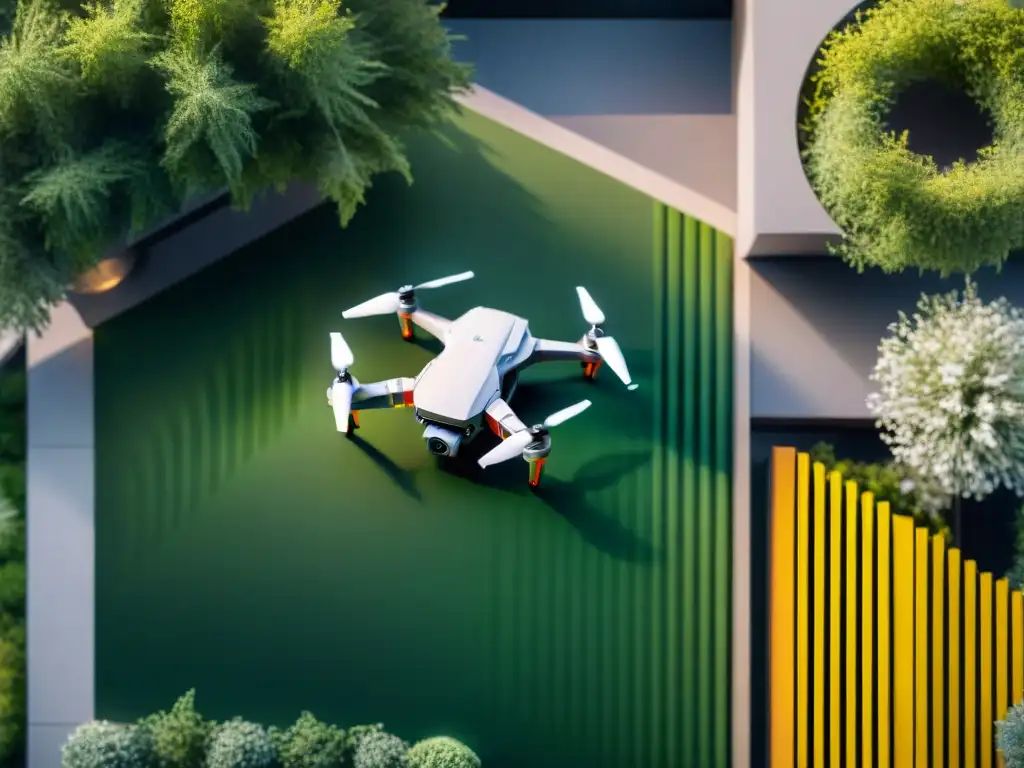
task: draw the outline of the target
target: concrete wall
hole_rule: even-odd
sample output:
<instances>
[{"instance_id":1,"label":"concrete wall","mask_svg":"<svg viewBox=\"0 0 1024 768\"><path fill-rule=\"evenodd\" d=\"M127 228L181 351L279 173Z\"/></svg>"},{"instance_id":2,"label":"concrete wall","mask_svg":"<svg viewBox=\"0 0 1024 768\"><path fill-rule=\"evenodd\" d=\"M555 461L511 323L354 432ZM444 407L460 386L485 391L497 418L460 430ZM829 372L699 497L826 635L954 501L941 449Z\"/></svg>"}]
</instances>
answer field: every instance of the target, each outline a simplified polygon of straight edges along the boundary
<instances>
[{"instance_id":1,"label":"concrete wall","mask_svg":"<svg viewBox=\"0 0 1024 768\"><path fill-rule=\"evenodd\" d=\"M874 389L868 378L877 357L877 345L900 310L911 312L922 292L933 293L963 287L962 279L941 280L935 275L921 277L914 271L889 276L877 270L859 274L836 257L794 257L750 260L751 370L751 417L756 418L803 419L868 419L865 398ZM999 274L990 270L977 275L981 295L989 299L1003 296L1024 306L1024 263L1010 261Z\"/></svg>"},{"instance_id":2,"label":"concrete wall","mask_svg":"<svg viewBox=\"0 0 1024 768\"><path fill-rule=\"evenodd\" d=\"M801 89L809 66L826 35L856 3L846 0L737 0L734 12L737 122L738 214L737 251L742 255L767 255L823 252L825 242L838 234L836 227L817 200L804 174L797 145L796 122Z\"/></svg>"},{"instance_id":3,"label":"concrete wall","mask_svg":"<svg viewBox=\"0 0 1024 768\"><path fill-rule=\"evenodd\" d=\"M456 44L456 55L476 65L475 82L559 124L704 195L734 210L736 202L735 119L732 113L732 23L726 21L597 20L458 20L447 23L451 30L468 38Z\"/></svg>"}]
</instances>

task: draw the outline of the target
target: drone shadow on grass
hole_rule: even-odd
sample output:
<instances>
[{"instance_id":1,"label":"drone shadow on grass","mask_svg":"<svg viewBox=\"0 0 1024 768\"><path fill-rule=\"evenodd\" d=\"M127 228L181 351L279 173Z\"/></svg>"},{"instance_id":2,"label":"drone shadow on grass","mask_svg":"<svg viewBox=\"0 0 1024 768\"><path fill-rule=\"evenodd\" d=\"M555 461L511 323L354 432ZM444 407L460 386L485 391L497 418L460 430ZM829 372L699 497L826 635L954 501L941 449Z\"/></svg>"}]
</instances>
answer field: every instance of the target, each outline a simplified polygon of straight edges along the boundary
<instances>
[{"instance_id":1,"label":"drone shadow on grass","mask_svg":"<svg viewBox=\"0 0 1024 768\"><path fill-rule=\"evenodd\" d=\"M361 437L357 432L353 432L349 438L352 444L362 451L403 493L417 501L422 499L421 493L415 486L413 474L407 470L402 468L393 461L384 453Z\"/></svg>"},{"instance_id":2,"label":"drone shadow on grass","mask_svg":"<svg viewBox=\"0 0 1024 768\"><path fill-rule=\"evenodd\" d=\"M439 460L439 470L461 479L520 496L533 495L573 527L583 540L600 551L619 560L648 565L654 565L660 556L651 545L617 520L598 509L586 499L586 492L603 490L612 486L621 478L645 465L650 459L649 452L631 452L599 457L581 467L569 482L546 476L538 488L532 489L526 483L527 470L524 462L514 460L482 470L476 463L477 455L493 447L488 441L480 440L470 445L470 449L455 460Z\"/></svg>"}]
</instances>

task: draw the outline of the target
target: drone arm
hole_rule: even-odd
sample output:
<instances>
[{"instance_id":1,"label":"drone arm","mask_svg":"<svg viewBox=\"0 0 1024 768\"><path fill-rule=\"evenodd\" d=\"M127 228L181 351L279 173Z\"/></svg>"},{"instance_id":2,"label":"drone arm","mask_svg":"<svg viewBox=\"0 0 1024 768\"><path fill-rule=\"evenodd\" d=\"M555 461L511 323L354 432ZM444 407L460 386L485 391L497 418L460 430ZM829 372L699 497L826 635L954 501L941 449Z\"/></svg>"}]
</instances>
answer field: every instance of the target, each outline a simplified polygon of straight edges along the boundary
<instances>
[{"instance_id":1,"label":"drone arm","mask_svg":"<svg viewBox=\"0 0 1024 768\"><path fill-rule=\"evenodd\" d=\"M414 379L405 377L359 385L352 394L351 411L409 407L413 406Z\"/></svg>"},{"instance_id":2,"label":"drone arm","mask_svg":"<svg viewBox=\"0 0 1024 768\"><path fill-rule=\"evenodd\" d=\"M541 362L574 361L585 363L597 363L601 361L600 354L577 342L570 342L556 341L537 338L535 344L533 352L527 360L525 365Z\"/></svg>"},{"instance_id":3,"label":"drone arm","mask_svg":"<svg viewBox=\"0 0 1024 768\"><path fill-rule=\"evenodd\" d=\"M444 343L451 325L451 321L433 313L419 309L415 309L407 318L415 325Z\"/></svg>"},{"instance_id":4,"label":"drone arm","mask_svg":"<svg viewBox=\"0 0 1024 768\"><path fill-rule=\"evenodd\" d=\"M512 434L528 429L511 408L503 399L497 398L486 408L485 413L487 424L494 433L503 440Z\"/></svg>"}]
</instances>

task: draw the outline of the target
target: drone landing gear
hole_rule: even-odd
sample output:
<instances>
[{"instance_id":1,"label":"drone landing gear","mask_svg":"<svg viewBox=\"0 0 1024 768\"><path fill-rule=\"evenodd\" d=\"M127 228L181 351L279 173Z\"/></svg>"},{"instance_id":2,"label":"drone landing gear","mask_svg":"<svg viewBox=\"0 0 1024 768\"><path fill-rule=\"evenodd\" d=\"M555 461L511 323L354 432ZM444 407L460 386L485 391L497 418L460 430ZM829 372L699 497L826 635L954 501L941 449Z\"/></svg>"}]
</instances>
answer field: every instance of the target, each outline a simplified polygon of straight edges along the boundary
<instances>
[{"instance_id":1,"label":"drone landing gear","mask_svg":"<svg viewBox=\"0 0 1024 768\"><path fill-rule=\"evenodd\" d=\"M529 485L531 488L535 488L539 486L543 472L543 468L548 458L538 458L533 460L528 460L529 468Z\"/></svg>"},{"instance_id":2,"label":"drone landing gear","mask_svg":"<svg viewBox=\"0 0 1024 768\"><path fill-rule=\"evenodd\" d=\"M353 439L355 430L359 429L360 425L358 415L354 412L350 412L348 418L348 429L345 435L348 439Z\"/></svg>"},{"instance_id":3,"label":"drone landing gear","mask_svg":"<svg viewBox=\"0 0 1024 768\"><path fill-rule=\"evenodd\" d=\"M411 341L414 337L414 333L412 321L412 312L399 312L398 315L402 338L407 341Z\"/></svg>"},{"instance_id":4,"label":"drone landing gear","mask_svg":"<svg viewBox=\"0 0 1024 768\"><path fill-rule=\"evenodd\" d=\"M601 366L603 361L599 360L595 362L582 362L581 366L583 370L584 377L588 380L595 380L598 370Z\"/></svg>"}]
</instances>

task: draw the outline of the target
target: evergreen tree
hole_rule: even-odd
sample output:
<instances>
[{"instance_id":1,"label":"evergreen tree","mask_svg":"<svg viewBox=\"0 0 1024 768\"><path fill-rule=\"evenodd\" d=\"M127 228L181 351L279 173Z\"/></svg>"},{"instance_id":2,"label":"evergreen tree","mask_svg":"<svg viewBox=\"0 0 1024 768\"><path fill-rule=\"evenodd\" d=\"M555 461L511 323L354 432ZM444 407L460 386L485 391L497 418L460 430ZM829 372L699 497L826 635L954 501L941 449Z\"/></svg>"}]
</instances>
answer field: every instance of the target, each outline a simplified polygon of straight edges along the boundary
<instances>
[{"instance_id":1,"label":"evergreen tree","mask_svg":"<svg viewBox=\"0 0 1024 768\"><path fill-rule=\"evenodd\" d=\"M434 128L454 110L452 94L468 86L469 68L452 60L449 37L438 18L442 7L418 0L92 0L0 0L0 328L40 329L72 280L125 238L179 208L188 197L228 188L239 208L248 206L259 192L297 182L312 183L336 203L342 225L352 217L376 174L394 171L411 178L401 139L409 130Z\"/></svg>"}]
</instances>

